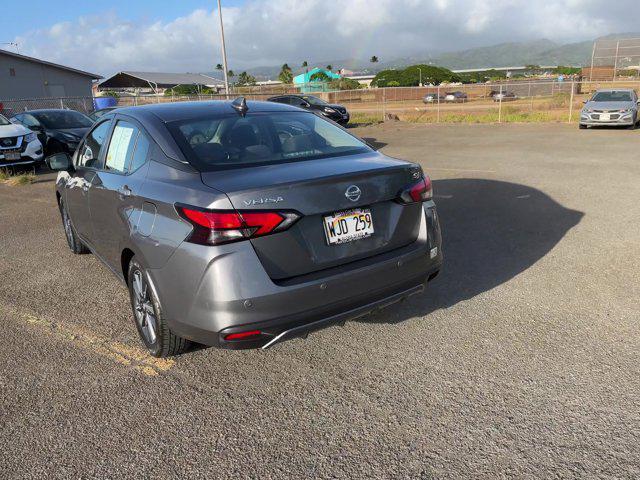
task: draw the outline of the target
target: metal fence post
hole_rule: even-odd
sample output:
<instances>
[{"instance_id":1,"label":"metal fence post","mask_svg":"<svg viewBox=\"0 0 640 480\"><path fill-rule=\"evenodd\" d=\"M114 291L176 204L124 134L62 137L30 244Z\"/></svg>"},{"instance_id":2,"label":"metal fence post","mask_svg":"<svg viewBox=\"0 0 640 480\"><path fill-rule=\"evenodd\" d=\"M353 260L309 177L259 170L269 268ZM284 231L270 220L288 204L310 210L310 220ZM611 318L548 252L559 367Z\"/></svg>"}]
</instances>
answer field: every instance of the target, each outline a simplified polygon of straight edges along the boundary
<instances>
[{"instance_id":1,"label":"metal fence post","mask_svg":"<svg viewBox=\"0 0 640 480\"><path fill-rule=\"evenodd\" d=\"M383 87L382 104L382 121L385 122L386 116L386 87Z\"/></svg>"},{"instance_id":2,"label":"metal fence post","mask_svg":"<svg viewBox=\"0 0 640 480\"><path fill-rule=\"evenodd\" d=\"M572 122L573 110L574 95L575 87L575 81L572 81L571 86L570 104L569 107L569 118L568 120L570 124Z\"/></svg>"},{"instance_id":3,"label":"metal fence post","mask_svg":"<svg viewBox=\"0 0 640 480\"><path fill-rule=\"evenodd\" d=\"M63 109L64 109L64 105L63 100L62 98L58 99L60 100L60 108Z\"/></svg>"},{"instance_id":4,"label":"metal fence post","mask_svg":"<svg viewBox=\"0 0 640 480\"><path fill-rule=\"evenodd\" d=\"M437 123L440 123L440 85L438 85L437 90Z\"/></svg>"},{"instance_id":5,"label":"metal fence post","mask_svg":"<svg viewBox=\"0 0 640 480\"><path fill-rule=\"evenodd\" d=\"M498 119L498 123L501 123L502 117L502 89L503 85L501 83L500 86L500 90L499 103L499 110L498 115L499 113Z\"/></svg>"}]
</instances>

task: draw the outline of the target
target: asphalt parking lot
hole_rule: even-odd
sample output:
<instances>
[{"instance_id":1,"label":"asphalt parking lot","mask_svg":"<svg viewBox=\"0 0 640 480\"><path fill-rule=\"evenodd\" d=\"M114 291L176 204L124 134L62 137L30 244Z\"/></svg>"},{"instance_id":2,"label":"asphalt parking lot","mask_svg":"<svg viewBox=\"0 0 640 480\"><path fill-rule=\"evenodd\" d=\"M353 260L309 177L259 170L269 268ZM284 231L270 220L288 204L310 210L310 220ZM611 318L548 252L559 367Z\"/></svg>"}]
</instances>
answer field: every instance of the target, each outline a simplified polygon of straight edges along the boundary
<instances>
[{"instance_id":1,"label":"asphalt parking lot","mask_svg":"<svg viewBox=\"0 0 640 480\"><path fill-rule=\"evenodd\" d=\"M388 478L606 477L637 478L640 474L640 172L640 133L626 130L580 130L568 125L501 125L437 126L391 123L352 130L389 154L420 162L433 179L444 235L445 269L425 293L368 318L285 343L265 352L198 349L169 360L152 359L142 350L131 317L126 289L91 255L73 256L67 247L54 202L53 174L40 176L37 183L24 187L0 187L0 478L139 478L187 476L199 478Z\"/></svg>"}]
</instances>

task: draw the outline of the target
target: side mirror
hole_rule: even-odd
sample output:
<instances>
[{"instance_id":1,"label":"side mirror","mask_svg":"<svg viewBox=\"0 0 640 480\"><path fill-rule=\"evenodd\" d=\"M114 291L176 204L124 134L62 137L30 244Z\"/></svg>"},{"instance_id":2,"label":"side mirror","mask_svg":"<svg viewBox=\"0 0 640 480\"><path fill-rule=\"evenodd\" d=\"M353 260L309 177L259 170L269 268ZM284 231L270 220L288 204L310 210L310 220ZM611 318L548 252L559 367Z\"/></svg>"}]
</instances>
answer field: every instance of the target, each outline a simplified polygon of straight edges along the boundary
<instances>
[{"instance_id":1,"label":"side mirror","mask_svg":"<svg viewBox=\"0 0 640 480\"><path fill-rule=\"evenodd\" d=\"M47 165L51 170L56 171L69 171L73 169L72 160L68 153L63 152L61 153L57 153L46 158L45 161Z\"/></svg>"}]
</instances>

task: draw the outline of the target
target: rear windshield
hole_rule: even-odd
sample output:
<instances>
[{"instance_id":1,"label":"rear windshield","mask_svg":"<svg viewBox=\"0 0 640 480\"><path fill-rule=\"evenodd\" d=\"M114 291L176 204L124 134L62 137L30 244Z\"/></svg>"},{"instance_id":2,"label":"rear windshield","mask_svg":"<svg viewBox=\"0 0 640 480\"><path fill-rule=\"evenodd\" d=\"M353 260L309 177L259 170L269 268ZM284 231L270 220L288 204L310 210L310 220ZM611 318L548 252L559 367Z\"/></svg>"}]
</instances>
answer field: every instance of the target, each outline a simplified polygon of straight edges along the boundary
<instances>
[{"instance_id":1,"label":"rear windshield","mask_svg":"<svg viewBox=\"0 0 640 480\"><path fill-rule=\"evenodd\" d=\"M596 93L592 99L592 101L599 102L625 102L632 101L631 93L623 91L614 91L610 92L600 92Z\"/></svg>"},{"instance_id":2,"label":"rear windshield","mask_svg":"<svg viewBox=\"0 0 640 480\"><path fill-rule=\"evenodd\" d=\"M245 167L251 165L265 165L355 154L372 151L367 145L338 126L312 113L302 112L272 112L249 114L245 118L237 114L172 122L168 124L168 128L191 164L202 171Z\"/></svg>"},{"instance_id":3,"label":"rear windshield","mask_svg":"<svg viewBox=\"0 0 640 480\"><path fill-rule=\"evenodd\" d=\"M71 110L56 110L58 111L36 112L32 112L31 114L48 129L63 129L72 128L89 127L93 125L93 121L85 115L79 112Z\"/></svg>"}]
</instances>

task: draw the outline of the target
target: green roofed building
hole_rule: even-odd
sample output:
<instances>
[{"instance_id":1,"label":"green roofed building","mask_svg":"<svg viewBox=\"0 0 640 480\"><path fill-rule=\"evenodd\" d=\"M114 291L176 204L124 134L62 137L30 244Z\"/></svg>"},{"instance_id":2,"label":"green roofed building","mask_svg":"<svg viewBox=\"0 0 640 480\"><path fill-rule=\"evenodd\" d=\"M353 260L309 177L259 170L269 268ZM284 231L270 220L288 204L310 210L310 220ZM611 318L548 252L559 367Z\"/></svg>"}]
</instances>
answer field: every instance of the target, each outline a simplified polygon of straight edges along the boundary
<instances>
[{"instance_id":1,"label":"green roofed building","mask_svg":"<svg viewBox=\"0 0 640 480\"><path fill-rule=\"evenodd\" d=\"M301 92L325 91L328 82L320 80L313 76L319 73L324 73L329 80L340 79L341 76L327 69L317 67L293 77L293 82L296 87L299 87Z\"/></svg>"}]
</instances>

